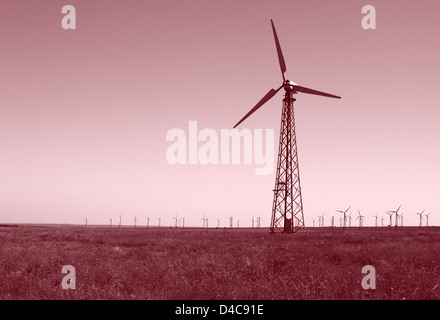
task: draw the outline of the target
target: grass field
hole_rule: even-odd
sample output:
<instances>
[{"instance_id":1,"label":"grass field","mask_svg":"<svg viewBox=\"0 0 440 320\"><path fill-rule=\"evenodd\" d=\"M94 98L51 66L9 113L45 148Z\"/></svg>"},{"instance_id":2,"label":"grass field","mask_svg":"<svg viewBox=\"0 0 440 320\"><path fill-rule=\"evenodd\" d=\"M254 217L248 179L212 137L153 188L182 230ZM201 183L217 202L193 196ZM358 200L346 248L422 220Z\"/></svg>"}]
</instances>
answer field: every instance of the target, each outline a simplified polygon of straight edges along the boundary
<instances>
[{"instance_id":1,"label":"grass field","mask_svg":"<svg viewBox=\"0 0 440 320\"><path fill-rule=\"evenodd\" d=\"M24 226L8 227L2 226L0 230L0 299L245 299L440 299L440 228L433 227L419 228L406 227L395 230L391 228L351 228L342 233L342 228L310 228L306 233L290 234L270 234L267 229L184 229L166 228L156 229L102 228L65 226L51 227ZM63 265L73 265L76 271L76 290L65 290L60 286L64 276L61 272ZM376 270L376 289L364 290L360 284L365 275L360 272L364 265L373 265Z\"/></svg>"}]
</instances>

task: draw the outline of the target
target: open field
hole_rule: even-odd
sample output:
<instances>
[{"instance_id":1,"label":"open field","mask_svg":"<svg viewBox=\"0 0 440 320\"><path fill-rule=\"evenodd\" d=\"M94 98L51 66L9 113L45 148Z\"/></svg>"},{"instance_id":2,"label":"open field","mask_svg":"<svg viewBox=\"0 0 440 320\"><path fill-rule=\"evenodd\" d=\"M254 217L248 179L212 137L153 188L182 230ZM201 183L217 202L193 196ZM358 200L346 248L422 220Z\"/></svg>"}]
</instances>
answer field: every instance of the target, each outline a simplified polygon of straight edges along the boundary
<instances>
[{"instance_id":1,"label":"open field","mask_svg":"<svg viewBox=\"0 0 440 320\"><path fill-rule=\"evenodd\" d=\"M226 299L440 299L440 228L434 227L417 228L406 227L395 230L391 228L351 228L342 233L342 228L308 228L306 233L290 234L270 234L267 229L186 229L164 228L158 229L108 228L69 226L4 226L0 227L0 299ZM76 270L76 290L62 290L61 283L64 276L61 272L63 265L73 265ZM364 265L373 265L376 270L376 290L364 290L360 284L365 275L360 272Z\"/></svg>"}]
</instances>

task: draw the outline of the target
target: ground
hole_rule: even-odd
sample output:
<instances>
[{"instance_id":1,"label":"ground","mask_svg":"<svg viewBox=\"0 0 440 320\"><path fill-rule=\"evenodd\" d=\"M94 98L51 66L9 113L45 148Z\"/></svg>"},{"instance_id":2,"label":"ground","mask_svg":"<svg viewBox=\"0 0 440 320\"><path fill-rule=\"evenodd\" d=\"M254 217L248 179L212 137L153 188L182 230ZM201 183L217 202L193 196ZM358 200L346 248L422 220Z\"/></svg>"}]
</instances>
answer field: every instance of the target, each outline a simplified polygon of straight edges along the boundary
<instances>
[{"instance_id":1,"label":"ground","mask_svg":"<svg viewBox=\"0 0 440 320\"><path fill-rule=\"evenodd\" d=\"M305 299L440 299L440 227L368 228L309 228L296 234L272 234L265 228L234 229L170 228L122 228L112 227L2 225L0 229L0 299L158 299L162 300L193 299L260 299L264 300ZM361 269L366 265L374 266L376 273L376 289L364 289L362 285L363 274ZM76 289L63 289L61 283L65 275L61 271L64 265L74 266L76 273Z\"/></svg>"}]
</instances>

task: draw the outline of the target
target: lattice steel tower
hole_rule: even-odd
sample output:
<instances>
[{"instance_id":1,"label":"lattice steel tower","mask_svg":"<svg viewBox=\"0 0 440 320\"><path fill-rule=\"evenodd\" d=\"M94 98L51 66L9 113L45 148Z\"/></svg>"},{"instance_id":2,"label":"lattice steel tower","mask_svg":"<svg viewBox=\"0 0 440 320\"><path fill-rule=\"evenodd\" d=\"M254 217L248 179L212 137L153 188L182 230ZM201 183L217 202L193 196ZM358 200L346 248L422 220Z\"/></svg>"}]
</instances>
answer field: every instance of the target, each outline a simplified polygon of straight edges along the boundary
<instances>
[{"instance_id":1,"label":"lattice steel tower","mask_svg":"<svg viewBox=\"0 0 440 320\"><path fill-rule=\"evenodd\" d=\"M341 97L301 86L285 78L286 67L284 59L273 21L271 20L272 28L274 37L281 71L283 79L282 85L277 89L271 89L240 121L233 127L235 128L268 101L283 87L285 91L285 95L283 100L283 104L280 135L279 146L278 161L274 193L271 224L270 228L271 232L279 232L294 233L304 227L304 217L300 181L295 127L294 110L294 94L301 93L311 94L340 99Z\"/></svg>"},{"instance_id":2,"label":"lattice steel tower","mask_svg":"<svg viewBox=\"0 0 440 320\"><path fill-rule=\"evenodd\" d=\"M284 85L285 93L283 104L279 145L278 161L273 201L271 225L270 228L271 232L279 231L290 233L295 232L304 227L304 220L300 181L298 158L295 128L294 109L293 104L295 100L293 96L295 92L292 86L287 83Z\"/></svg>"}]
</instances>

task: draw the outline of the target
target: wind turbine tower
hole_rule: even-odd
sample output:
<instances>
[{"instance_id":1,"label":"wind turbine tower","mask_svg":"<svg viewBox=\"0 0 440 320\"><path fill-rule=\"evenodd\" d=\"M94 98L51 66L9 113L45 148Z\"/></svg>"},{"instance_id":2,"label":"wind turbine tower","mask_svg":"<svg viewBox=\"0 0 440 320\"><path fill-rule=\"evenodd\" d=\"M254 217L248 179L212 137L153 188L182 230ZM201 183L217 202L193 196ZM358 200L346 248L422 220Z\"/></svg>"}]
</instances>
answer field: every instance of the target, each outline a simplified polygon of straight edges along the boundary
<instances>
[{"instance_id":1,"label":"wind turbine tower","mask_svg":"<svg viewBox=\"0 0 440 320\"><path fill-rule=\"evenodd\" d=\"M340 97L301 86L285 78L286 66L284 58L273 21L271 20L272 29L274 38L283 81L282 85L276 89L271 89L240 121L233 127L235 128L251 115L274 96L279 91L283 88L285 92L283 102L277 168L272 209L271 223L270 228L271 232L276 232L295 233L305 227L304 220L303 205L300 182L294 112L294 95L300 93L311 94L340 99Z\"/></svg>"}]
</instances>

